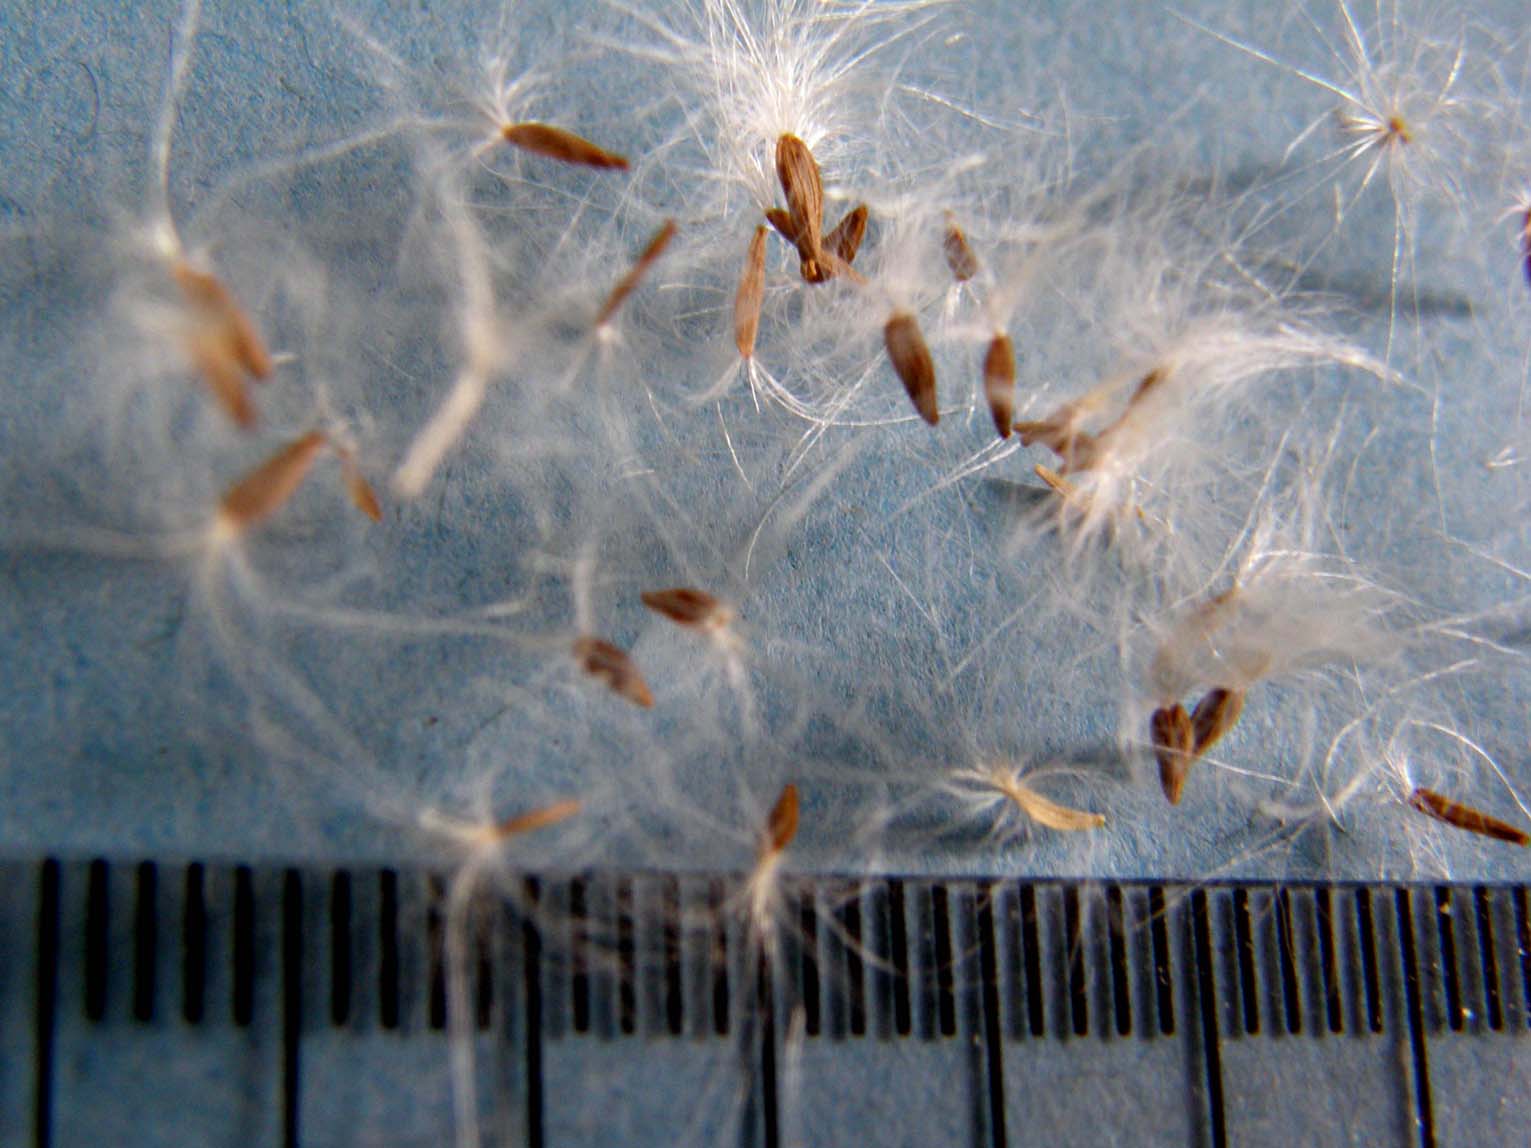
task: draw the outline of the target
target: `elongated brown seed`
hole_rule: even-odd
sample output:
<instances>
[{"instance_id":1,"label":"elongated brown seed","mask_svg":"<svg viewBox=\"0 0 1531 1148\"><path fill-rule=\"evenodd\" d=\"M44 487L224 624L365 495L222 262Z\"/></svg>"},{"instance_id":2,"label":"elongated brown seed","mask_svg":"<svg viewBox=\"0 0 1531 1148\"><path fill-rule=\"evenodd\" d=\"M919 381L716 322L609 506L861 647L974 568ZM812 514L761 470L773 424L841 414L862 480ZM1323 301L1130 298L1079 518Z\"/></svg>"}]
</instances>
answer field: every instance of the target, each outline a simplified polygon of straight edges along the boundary
<instances>
[{"instance_id":1,"label":"elongated brown seed","mask_svg":"<svg viewBox=\"0 0 1531 1148\"><path fill-rule=\"evenodd\" d=\"M869 215L868 207L864 204L859 204L846 214L824 238L824 248L845 264L852 264L866 232Z\"/></svg>"},{"instance_id":2,"label":"elongated brown seed","mask_svg":"<svg viewBox=\"0 0 1531 1148\"><path fill-rule=\"evenodd\" d=\"M799 797L795 784L788 783L782 790L768 816L760 847L761 857L769 857L779 855L790 845L797 832L799 820Z\"/></svg>"},{"instance_id":3,"label":"elongated brown seed","mask_svg":"<svg viewBox=\"0 0 1531 1148\"><path fill-rule=\"evenodd\" d=\"M650 267L658 260L677 232L677 224L670 219L656 232L631 268L613 288L595 320L595 326L599 328L605 326L626 299L637 286Z\"/></svg>"},{"instance_id":4,"label":"elongated brown seed","mask_svg":"<svg viewBox=\"0 0 1531 1148\"><path fill-rule=\"evenodd\" d=\"M1407 799L1408 805L1419 812L1460 829L1494 839L1526 847L1531 846L1531 835L1512 825L1426 788L1415 788Z\"/></svg>"},{"instance_id":5,"label":"elongated brown seed","mask_svg":"<svg viewBox=\"0 0 1531 1148\"><path fill-rule=\"evenodd\" d=\"M236 531L243 531L267 518L288 501L302 483L318 453L327 444L324 434L318 430L309 432L285 446L230 487L220 501L220 518Z\"/></svg>"},{"instance_id":6,"label":"elongated brown seed","mask_svg":"<svg viewBox=\"0 0 1531 1148\"><path fill-rule=\"evenodd\" d=\"M820 256L822 251L823 201L822 181L818 165L806 143L794 134L784 133L777 141L775 158L778 178L787 202L788 213L803 265L803 277L810 282L818 282Z\"/></svg>"},{"instance_id":7,"label":"elongated brown seed","mask_svg":"<svg viewBox=\"0 0 1531 1148\"><path fill-rule=\"evenodd\" d=\"M247 387L248 380L260 381L270 376L272 361L252 321L218 277L180 260L171 267L171 274L191 312L185 345L187 355L220 406L237 426L248 429L256 425L256 412Z\"/></svg>"},{"instance_id":8,"label":"elongated brown seed","mask_svg":"<svg viewBox=\"0 0 1531 1148\"><path fill-rule=\"evenodd\" d=\"M1208 691L1197 703L1191 715L1193 733L1192 758L1199 758L1220 740L1239 721L1244 703L1244 691L1224 689L1219 687Z\"/></svg>"},{"instance_id":9,"label":"elongated brown seed","mask_svg":"<svg viewBox=\"0 0 1531 1148\"><path fill-rule=\"evenodd\" d=\"M756 228L747 252L744 268L739 281L734 304L734 327L736 346L742 358L747 360L753 357L760 321L763 298L765 270L766 227L762 224Z\"/></svg>"},{"instance_id":10,"label":"elongated brown seed","mask_svg":"<svg viewBox=\"0 0 1531 1148\"><path fill-rule=\"evenodd\" d=\"M504 819L494 826L493 837L503 840L545 828L570 818L581 812L582 802L578 799L569 799Z\"/></svg>"},{"instance_id":11,"label":"elongated brown seed","mask_svg":"<svg viewBox=\"0 0 1531 1148\"><path fill-rule=\"evenodd\" d=\"M564 163L601 169L627 169L629 163L625 157L605 150L579 136L560 128L537 122L523 122L505 125L500 133L506 143L532 153Z\"/></svg>"},{"instance_id":12,"label":"elongated brown seed","mask_svg":"<svg viewBox=\"0 0 1531 1148\"><path fill-rule=\"evenodd\" d=\"M208 333L224 344L227 355L254 379L264 380L271 374L273 367L271 357L253 323L226 286L213 274L196 268L182 261L176 263L172 270L173 276L188 303L199 312L199 318L208 328Z\"/></svg>"},{"instance_id":13,"label":"elongated brown seed","mask_svg":"<svg viewBox=\"0 0 1531 1148\"><path fill-rule=\"evenodd\" d=\"M374 522L380 522L383 516L381 505L373 488L362 473L352 453L348 450L339 451L343 481L350 499L357 508Z\"/></svg>"},{"instance_id":14,"label":"elongated brown seed","mask_svg":"<svg viewBox=\"0 0 1531 1148\"><path fill-rule=\"evenodd\" d=\"M608 686L613 692L643 709L653 706L652 694L638 669L626 652L608 641L590 636L581 636L573 642L572 648L575 659L585 673Z\"/></svg>"},{"instance_id":15,"label":"elongated brown seed","mask_svg":"<svg viewBox=\"0 0 1531 1148\"><path fill-rule=\"evenodd\" d=\"M1014 399L1016 367L1013 346L1007 334L997 333L991 341L984 358L983 371L984 394L996 429L1001 439L1011 436L1015 409Z\"/></svg>"},{"instance_id":16,"label":"elongated brown seed","mask_svg":"<svg viewBox=\"0 0 1531 1148\"><path fill-rule=\"evenodd\" d=\"M798 246L798 231L789 214L784 209L777 207L772 207L765 210L766 219L776 231L785 239L794 246Z\"/></svg>"},{"instance_id":17,"label":"elongated brown seed","mask_svg":"<svg viewBox=\"0 0 1531 1148\"><path fill-rule=\"evenodd\" d=\"M1173 806L1180 802L1187 776L1194 759L1194 732L1191 718L1180 703L1156 709L1150 719L1150 733L1160 773L1161 786L1166 797Z\"/></svg>"},{"instance_id":18,"label":"elongated brown seed","mask_svg":"<svg viewBox=\"0 0 1531 1148\"><path fill-rule=\"evenodd\" d=\"M887 354L917 412L930 426L939 423L934 365L922 333L914 316L907 312L896 312L885 324L884 337Z\"/></svg>"},{"instance_id":19,"label":"elongated brown seed","mask_svg":"<svg viewBox=\"0 0 1531 1148\"><path fill-rule=\"evenodd\" d=\"M943 249L948 266L954 279L960 283L969 281L978 273L979 263L969 244L965 235L953 215L948 214L943 244Z\"/></svg>"},{"instance_id":20,"label":"elongated brown seed","mask_svg":"<svg viewBox=\"0 0 1531 1148\"><path fill-rule=\"evenodd\" d=\"M714 596L704 591L689 587L677 587L667 589L641 592L641 599L648 608L663 615L680 625L697 629L712 630L728 624L731 619L731 611Z\"/></svg>"},{"instance_id":21,"label":"elongated brown seed","mask_svg":"<svg viewBox=\"0 0 1531 1148\"><path fill-rule=\"evenodd\" d=\"M247 385L248 374L230 350L227 341L210 332L200 331L187 336L186 352L196 370L219 405L233 422L242 429L252 429L258 421L257 413Z\"/></svg>"}]
</instances>

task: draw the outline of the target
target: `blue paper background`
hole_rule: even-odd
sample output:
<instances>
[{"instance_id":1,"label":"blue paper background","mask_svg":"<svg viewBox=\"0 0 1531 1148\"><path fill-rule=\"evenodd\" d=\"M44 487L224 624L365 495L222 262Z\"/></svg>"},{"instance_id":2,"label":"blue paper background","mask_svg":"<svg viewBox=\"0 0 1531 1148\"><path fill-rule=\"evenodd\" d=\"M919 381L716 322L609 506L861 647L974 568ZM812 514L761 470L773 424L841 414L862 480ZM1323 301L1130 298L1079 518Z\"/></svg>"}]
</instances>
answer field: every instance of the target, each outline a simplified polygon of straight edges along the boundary
<instances>
[{"instance_id":1,"label":"blue paper background","mask_svg":"<svg viewBox=\"0 0 1531 1148\"><path fill-rule=\"evenodd\" d=\"M1111 623L1056 609L1060 563L1044 549L1012 549L1010 491L1033 460L938 490L939 479L988 439L983 413L923 436L910 424L829 435L776 499L797 426L734 395L730 426L763 463L752 490L738 484L710 412L650 423L634 386L634 453L667 467L656 488L634 494L618 457L570 462L574 422L546 442L496 402L424 497L367 530L312 484L249 560L286 614L178 561L123 556L121 537L152 539L197 521L214 493L273 445L115 404L124 368L110 339L115 240L144 202L149 131L159 108L174 7L39 4L5 14L0 63L0 494L6 507L0 612L0 844L6 851L388 860L440 853L410 822L423 806L503 812L580 792L590 816L528 861L699 868L748 864L756 822L786 779L804 790L798 863L812 867L1196 878L1222 871L1349 878L1443 872L1466 879L1526 878L1531 863L1507 847L1437 830L1395 804L1370 806L1340 833L1277 838L1256 810L1272 786L1205 770L1179 810L1165 807L1144 761L1121 762L1115 750L1124 676ZM194 241L215 243L268 323L359 419L375 476L383 478L451 379L450 290L424 271L441 240L419 225L420 155L401 137L299 169L282 159L386 123L398 107L359 27L427 75L468 76L484 21L463 12L377 4L347 11L210 4L201 24L174 144L171 198ZM1520 470L1484 464L1521 440L1527 297L1503 209L1514 200L1522 99L1519 5L1475 5L1474 44L1498 44L1502 135L1464 178L1463 206L1425 201L1415 236L1423 318L1401 336L1395 359L1416 387L1326 383L1267 415L1334 426L1345 480L1333 514L1347 546L1433 617L1461 617L1508 652L1441 646L1436 665L1481 659L1443 678L1417 712L1479 742L1519 789L1530 779L1517 611L1524 546ZM1144 181L1197 188L1212 230L1280 205L1257 241L1262 251L1308 251L1325 229L1323 189L1296 204L1283 150L1334 98L1149 6L994 3L936 13L938 30L893 54L901 79L1020 126L1002 131L913 104L958 152L1067 144L1078 184L1116 172L1135 148ZM638 34L619 12L549 3L516 10L515 57L562 67L548 112L638 156L669 141L678 120L664 71L606 46ZM514 290L542 297L612 278L611 266L539 262L554 211L580 215L591 255L632 250L665 213L689 222L685 178L654 160L625 183L527 164L529 211ZM1110 815L1107 831L992 846L924 788L977 750L1083 764L1071 796ZM729 692L690 638L643 613L635 591L669 581L706 581L737 599L754 648L762 738L742 745ZM1392 209L1380 179L1302 284L1339 303L1332 327L1377 351L1384 343ZM702 389L728 362L720 272L707 307L691 324L661 290L609 372L613 387L649 375ZM570 623L567 562L594 546L602 632L632 649L660 698L654 712L629 710L570 676L555 656ZM1292 777L1309 760L1297 715L1330 701L1300 683L1261 687L1227 753L1236 766ZM509 649L489 639L378 632L359 617L440 618L519 595L549 644ZM1308 16L1267 4L1207 4L1184 11L1288 59L1325 64ZM1415 751L1509 817L1515 804L1458 742L1422 731ZM827 487L785 535L770 524L817 475ZM306 398L275 397L273 426L301 426ZM979 665L949 694L935 688L975 648ZM746 585L738 558L760 522L767 524ZM1066 368L1076 347L1020 347ZM972 370L960 351L943 348L943 378ZM494 216L491 237L517 232L519 218ZM545 485L538 459L571 476ZM344 604L356 624L320 625Z\"/></svg>"}]
</instances>

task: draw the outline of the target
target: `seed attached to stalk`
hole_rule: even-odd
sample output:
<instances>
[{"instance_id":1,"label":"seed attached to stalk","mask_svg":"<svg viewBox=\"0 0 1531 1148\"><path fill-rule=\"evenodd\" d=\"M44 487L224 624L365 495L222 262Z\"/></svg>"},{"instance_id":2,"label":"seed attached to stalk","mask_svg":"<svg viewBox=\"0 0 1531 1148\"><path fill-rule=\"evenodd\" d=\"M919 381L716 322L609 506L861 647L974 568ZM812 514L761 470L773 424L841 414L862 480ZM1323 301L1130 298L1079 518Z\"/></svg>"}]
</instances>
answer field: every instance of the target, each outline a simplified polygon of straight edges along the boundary
<instances>
[{"instance_id":1,"label":"seed attached to stalk","mask_svg":"<svg viewBox=\"0 0 1531 1148\"><path fill-rule=\"evenodd\" d=\"M537 122L523 122L505 125L500 133L506 143L526 151L567 164L603 169L627 170L628 162L625 157L605 150L579 136L560 128Z\"/></svg>"},{"instance_id":2,"label":"seed attached to stalk","mask_svg":"<svg viewBox=\"0 0 1531 1148\"><path fill-rule=\"evenodd\" d=\"M1523 847L1531 846L1531 835L1517 827L1426 788L1415 788L1407 799L1407 804L1417 811L1449 825L1476 834Z\"/></svg>"},{"instance_id":3,"label":"seed attached to stalk","mask_svg":"<svg viewBox=\"0 0 1531 1148\"><path fill-rule=\"evenodd\" d=\"M653 697L639 670L625 651L609 642L592 636L581 636L572 643L573 656L583 672L601 682L619 696L642 708L652 708Z\"/></svg>"},{"instance_id":4,"label":"seed attached to stalk","mask_svg":"<svg viewBox=\"0 0 1531 1148\"><path fill-rule=\"evenodd\" d=\"M917 412L930 426L939 423L934 364L916 319L911 313L899 311L885 323L884 337L887 354Z\"/></svg>"}]
</instances>

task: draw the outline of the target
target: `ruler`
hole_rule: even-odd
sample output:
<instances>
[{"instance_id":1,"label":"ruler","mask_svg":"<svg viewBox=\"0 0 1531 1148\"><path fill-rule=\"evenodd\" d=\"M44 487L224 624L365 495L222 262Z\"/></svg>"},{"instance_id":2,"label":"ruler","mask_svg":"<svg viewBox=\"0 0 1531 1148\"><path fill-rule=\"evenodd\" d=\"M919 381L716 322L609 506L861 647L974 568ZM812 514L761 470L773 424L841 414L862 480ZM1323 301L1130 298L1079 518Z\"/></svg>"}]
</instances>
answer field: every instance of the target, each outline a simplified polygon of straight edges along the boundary
<instances>
[{"instance_id":1,"label":"ruler","mask_svg":"<svg viewBox=\"0 0 1531 1148\"><path fill-rule=\"evenodd\" d=\"M781 950L764 964L729 907L733 878L636 873L517 877L516 895L477 906L470 945L468 1034L486 1142L544 1145L1144 1145L1512 1145L1531 1141L1531 907L1526 886L1162 884L897 879L792 881ZM422 870L47 861L0 864L0 1143L38 1146L451 1144L452 1119L442 877Z\"/></svg>"}]
</instances>

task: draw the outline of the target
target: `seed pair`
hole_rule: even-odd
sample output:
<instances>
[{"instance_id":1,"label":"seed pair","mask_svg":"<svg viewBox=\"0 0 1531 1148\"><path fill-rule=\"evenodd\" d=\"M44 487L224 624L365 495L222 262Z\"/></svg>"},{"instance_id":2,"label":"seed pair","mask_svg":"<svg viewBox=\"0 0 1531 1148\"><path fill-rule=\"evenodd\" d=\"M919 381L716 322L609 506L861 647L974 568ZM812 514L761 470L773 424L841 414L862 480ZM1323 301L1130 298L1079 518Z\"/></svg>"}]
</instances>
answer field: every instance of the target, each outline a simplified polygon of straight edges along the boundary
<instances>
[{"instance_id":1,"label":"seed pair","mask_svg":"<svg viewBox=\"0 0 1531 1148\"><path fill-rule=\"evenodd\" d=\"M218 519L230 535L238 535L268 518L283 506L300 487L320 451L327 446L334 450L341 463L343 480L353 504L373 521L381 521L382 510L374 491L363 475L350 450L336 443L322 431L312 430L287 444L228 488L220 500Z\"/></svg>"},{"instance_id":2,"label":"seed pair","mask_svg":"<svg viewBox=\"0 0 1531 1148\"><path fill-rule=\"evenodd\" d=\"M807 144L795 134L785 133L777 141L775 160L778 177L787 202L787 210L773 207L766 210L766 218L780 234L797 248L800 259L800 274L804 281L813 284L823 283L839 274L854 274L851 265L864 237L869 211L864 203L852 208L826 236L823 232L823 190L819 167Z\"/></svg>"},{"instance_id":3,"label":"seed pair","mask_svg":"<svg viewBox=\"0 0 1531 1148\"><path fill-rule=\"evenodd\" d=\"M1150 732L1164 793L1171 805L1179 805L1190 768L1238 722L1244 705L1244 691L1218 687L1207 692L1189 714L1179 702L1154 710L1150 720Z\"/></svg>"},{"instance_id":4,"label":"seed pair","mask_svg":"<svg viewBox=\"0 0 1531 1148\"><path fill-rule=\"evenodd\" d=\"M643 709L653 707L653 696L644 678L629 654L611 642L591 635L581 635L571 644L574 659L584 673L601 682L619 696ZM726 604L704 591L687 586L643 592L640 597L647 607L685 627L703 632L716 632L732 622L733 612Z\"/></svg>"}]
</instances>

